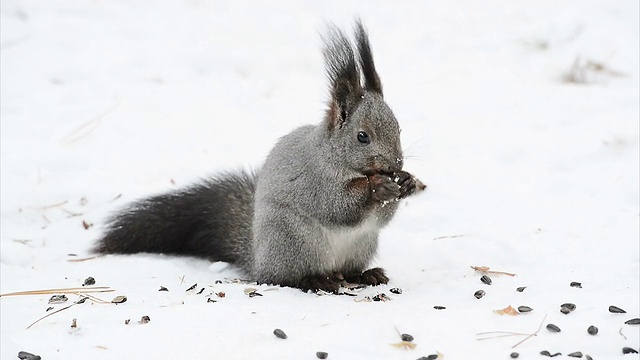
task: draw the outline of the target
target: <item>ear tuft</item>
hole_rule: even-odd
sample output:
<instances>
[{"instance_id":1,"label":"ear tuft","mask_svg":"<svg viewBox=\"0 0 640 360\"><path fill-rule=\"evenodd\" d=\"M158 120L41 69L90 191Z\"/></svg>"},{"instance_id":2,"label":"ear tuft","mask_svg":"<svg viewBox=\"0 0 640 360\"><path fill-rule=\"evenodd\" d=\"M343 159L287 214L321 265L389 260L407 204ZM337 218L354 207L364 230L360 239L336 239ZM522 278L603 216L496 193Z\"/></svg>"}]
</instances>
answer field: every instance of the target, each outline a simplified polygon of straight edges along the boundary
<instances>
[{"instance_id":1,"label":"ear tuft","mask_svg":"<svg viewBox=\"0 0 640 360\"><path fill-rule=\"evenodd\" d=\"M323 37L325 45L323 52L324 56L327 74L330 86L330 96L329 109L327 113L329 130L341 127L349 113L355 106L363 91L360 81L360 75L352 46L350 42L341 30L334 26L330 26L326 36Z\"/></svg>"},{"instance_id":2,"label":"ear tuft","mask_svg":"<svg viewBox=\"0 0 640 360\"><path fill-rule=\"evenodd\" d=\"M356 41L359 57L359 63L364 77L365 89L382 95L382 84L376 71L370 46L367 33L361 21L357 20L355 28Z\"/></svg>"}]
</instances>

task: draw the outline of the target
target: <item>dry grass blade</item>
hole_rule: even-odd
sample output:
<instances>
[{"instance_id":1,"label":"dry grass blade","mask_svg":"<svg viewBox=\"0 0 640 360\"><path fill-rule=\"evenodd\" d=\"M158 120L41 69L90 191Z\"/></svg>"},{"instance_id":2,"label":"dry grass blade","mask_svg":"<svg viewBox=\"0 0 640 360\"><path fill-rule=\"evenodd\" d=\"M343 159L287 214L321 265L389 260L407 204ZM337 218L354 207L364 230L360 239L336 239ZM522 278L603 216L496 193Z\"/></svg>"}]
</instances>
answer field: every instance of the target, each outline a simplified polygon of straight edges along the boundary
<instances>
[{"instance_id":1,"label":"dry grass blade","mask_svg":"<svg viewBox=\"0 0 640 360\"><path fill-rule=\"evenodd\" d=\"M466 236L466 234L457 234L459 235L442 236L436 237L432 240L449 239L450 239L462 237Z\"/></svg>"},{"instance_id":2,"label":"dry grass blade","mask_svg":"<svg viewBox=\"0 0 640 360\"><path fill-rule=\"evenodd\" d=\"M507 272L490 270L490 267L484 266L469 266L473 269L484 274L494 274L505 275L513 277L517 275L516 274Z\"/></svg>"},{"instance_id":3,"label":"dry grass blade","mask_svg":"<svg viewBox=\"0 0 640 360\"><path fill-rule=\"evenodd\" d=\"M104 286L98 287L85 287L65 288L51 289L35 290L14 292L10 293L0 294L0 297L12 296L31 295L56 294L81 294L92 293L113 292L114 290Z\"/></svg>"},{"instance_id":4,"label":"dry grass blade","mask_svg":"<svg viewBox=\"0 0 640 360\"><path fill-rule=\"evenodd\" d=\"M69 259L66 261L71 262L82 262L90 260L104 256L102 255L96 255L98 256L87 257L87 258L73 259Z\"/></svg>"},{"instance_id":5,"label":"dry grass blade","mask_svg":"<svg viewBox=\"0 0 640 360\"><path fill-rule=\"evenodd\" d=\"M505 331L496 331L477 333L476 336L490 335L494 336L489 336L477 339L479 340L483 340L493 339L512 336L527 336L523 339L511 347L514 348L518 346L524 342L532 337L537 336L542 327L547 316L545 315L539 325L538 329L534 332L529 334L525 333L521 333Z\"/></svg>"},{"instance_id":6,"label":"dry grass blade","mask_svg":"<svg viewBox=\"0 0 640 360\"><path fill-rule=\"evenodd\" d=\"M81 297L80 299L73 303L67 306L52 312L38 319L29 325L26 329L29 329L34 325L42 320L46 318L69 308L75 305L83 303L87 298L85 297Z\"/></svg>"}]
</instances>

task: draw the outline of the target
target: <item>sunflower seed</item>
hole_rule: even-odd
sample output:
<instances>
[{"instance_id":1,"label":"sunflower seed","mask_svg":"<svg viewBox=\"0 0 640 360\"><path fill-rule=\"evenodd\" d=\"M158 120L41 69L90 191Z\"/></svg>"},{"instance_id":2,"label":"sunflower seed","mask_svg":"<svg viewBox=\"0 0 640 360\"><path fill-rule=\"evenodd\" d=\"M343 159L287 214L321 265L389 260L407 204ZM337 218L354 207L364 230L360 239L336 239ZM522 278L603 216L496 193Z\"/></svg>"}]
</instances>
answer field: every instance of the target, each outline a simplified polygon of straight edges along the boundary
<instances>
[{"instance_id":1,"label":"sunflower seed","mask_svg":"<svg viewBox=\"0 0 640 360\"><path fill-rule=\"evenodd\" d=\"M565 303L560 306L568 309L568 310L572 312L573 311L576 309L576 305L572 303Z\"/></svg>"},{"instance_id":2,"label":"sunflower seed","mask_svg":"<svg viewBox=\"0 0 640 360\"><path fill-rule=\"evenodd\" d=\"M519 305L518 310L520 313L524 313L531 312L533 309L531 307L527 306L520 306Z\"/></svg>"},{"instance_id":3,"label":"sunflower seed","mask_svg":"<svg viewBox=\"0 0 640 360\"><path fill-rule=\"evenodd\" d=\"M640 318L635 318L625 321L625 324L630 325L639 325L640 323Z\"/></svg>"},{"instance_id":4,"label":"sunflower seed","mask_svg":"<svg viewBox=\"0 0 640 360\"><path fill-rule=\"evenodd\" d=\"M391 288L389 291L394 294L402 294L402 290L399 288Z\"/></svg>"},{"instance_id":5,"label":"sunflower seed","mask_svg":"<svg viewBox=\"0 0 640 360\"><path fill-rule=\"evenodd\" d=\"M414 340L414 337L412 335L408 334L401 334L401 340L403 341L410 342Z\"/></svg>"},{"instance_id":6,"label":"sunflower seed","mask_svg":"<svg viewBox=\"0 0 640 360\"><path fill-rule=\"evenodd\" d=\"M571 282L570 285L572 287L578 288L582 288L582 284L579 282Z\"/></svg>"},{"instance_id":7,"label":"sunflower seed","mask_svg":"<svg viewBox=\"0 0 640 360\"><path fill-rule=\"evenodd\" d=\"M595 326L592 325L588 327L587 332L591 335L596 335L598 332L598 328Z\"/></svg>"},{"instance_id":8,"label":"sunflower seed","mask_svg":"<svg viewBox=\"0 0 640 360\"><path fill-rule=\"evenodd\" d=\"M22 351L21 350L18 354L18 358L22 360L41 360L41 358L39 355L35 355L28 352Z\"/></svg>"},{"instance_id":9,"label":"sunflower seed","mask_svg":"<svg viewBox=\"0 0 640 360\"><path fill-rule=\"evenodd\" d=\"M566 355L570 357L581 358L583 357L583 354L579 351L575 352Z\"/></svg>"},{"instance_id":10,"label":"sunflower seed","mask_svg":"<svg viewBox=\"0 0 640 360\"><path fill-rule=\"evenodd\" d=\"M273 334L277 337L281 339L287 339L287 335L280 329L275 329L273 332Z\"/></svg>"},{"instance_id":11,"label":"sunflower seed","mask_svg":"<svg viewBox=\"0 0 640 360\"><path fill-rule=\"evenodd\" d=\"M526 286L522 286L524 287L519 287L515 290L518 292L523 292L526 288Z\"/></svg>"},{"instance_id":12,"label":"sunflower seed","mask_svg":"<svg viewBox=\"0 0 640 360\"><path fill-rule=\"evenodd\" d=\"M511 358L515 359L519 357L519 353L515 352L512 352L510 355Z\"/></svg>"},{"instance_id":13,"label":"sunflower seed","mask_svg":"<svg viewBox=\"0 0 640 360\"><path fill-rule=\"evenodd\" d=\"M111 302L116 304L123 303L127 301L127 297L125 296L120 295L115 297L114 297L112 301Z\"/></svg>"},{"instance_id":14,"label":"sunflower seed","mask_svg":"<svg viewBox=\"0 0 640 360\"><path fill-rule=\"evenodd\" d=\"M561 330L557 325L549 323L546 327L549 331L553 332L557 332L557 333L561 332Z\"/></svg>"},{"instance_id":15,"label":"sunflower seed","mask_svg":"<svg viewBox=\"0 0 640 360\"><path fill-rule=\"evenodd\" d=\"M432 355L428 355L426 358L426 360L434 360L438 358L438 355L436 354L430 354Z\"/></svg>"},{"instance_id":16,"label":"sunflower seed","mask_svg":"<svg viewBox=\"0 0 640 360\"><path fill-rule=\"evenodd\" d=\"M492 281L490 277L486 275L484 275L480 278L481 282L482 282L488 285L491 285L492 283Z\"/></svg>"},{"instance_id":17,"label":"sunflower seed","mask_svg":"<svg viewBox=\"0 0 640 360\"><path fill-rule=\"evenodd\" d=\"M625 354L638 353L638 351L632 348L628 347L623 347L622 351L624 355Z\"/></svg>"},{"instance_id":18,"label":"sunflower seed","mask_svg":"<svg viewBox=\"0 0 640 360\"><path fill-rule=\"evenodd\" d=\"M94 278L93 277L89 277L85 279L82 286L87 286L94 285L96 282Z\"/></svg>"},{"instance_id":19,"label":"sunflower seed","mask_svg":"<svg viewBox=\"0 0 640 360\"><path fill-rule=\"evenodd\" d=\"M474 293L474 297L477 297L475 298L480 299L485 296L486 292L483 290L479 290Z\"/></svg>"},{"instance_id":20,"label":"sunflower seed","mask_svg":"<svg viewBox=\"0 0 640 360\"><path fill-rule=\"evenodd\" d=\"M585 359L588 360L593 360L593 358L589 355L585 355Z\"/></svg>"},{"instance_id":21,"label":"sunflower seed","mask_svg":"<svg viewBox=\"0 0 640 360\"><path fill-rule=\"evenodd\" d=\"M48 302L50 304L58 304L66 302L69 299L65 296L67 295L62 294L62 295L52 295Z\"/></svg>"},{"instance_id":22,"label":"sunflower seed","mask_svg":"<svg viewBox=\"0 0 640 360\"><path fill-rule=\"evenodd\" d=\"M328 353L326 352L319 351L321 352L316 352L316 355L318 359L327 359L328 355Z\"/></svg>"},{"instance_id":23,"label":"sunflower seed","mask_svg":"<svg viewBox=\"0 0 640 360\"><path fill-rule=\"evenodd\" d=\"M610 306L609 307L609 312L614 313L626 313L626 311L616 306L612 305Z\"/></svg>"}]
</instances>

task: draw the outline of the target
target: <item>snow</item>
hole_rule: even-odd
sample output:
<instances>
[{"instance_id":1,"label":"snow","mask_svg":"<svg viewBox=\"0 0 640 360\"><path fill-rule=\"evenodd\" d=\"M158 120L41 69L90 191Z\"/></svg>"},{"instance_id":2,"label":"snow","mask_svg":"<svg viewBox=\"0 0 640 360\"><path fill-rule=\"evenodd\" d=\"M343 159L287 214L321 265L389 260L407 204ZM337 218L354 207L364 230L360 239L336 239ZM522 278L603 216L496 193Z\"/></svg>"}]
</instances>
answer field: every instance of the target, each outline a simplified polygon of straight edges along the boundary
<instances>
[{"instance_id":1,"label":"snow","mask_svg":"<svg viewBox=\"0 0 640 360\"><path fill-rule=\"evenodd\" d=\"M212 359L314 359L317 351L326 351L331 359L414 359L439 352L447 359L506 359L513 350L523 359L540 358L539 352L582 352L596 359L620 359L623 346L639 349L639 328L623 322L640 315L639 94L639 6L637 1L415 2L349 1L293 2L140 1L3 0L1 7L1 180L0 292L77 287L89 276L115 292L94 294L105 301L122 294L129 300L117 305L85 301L25 328L47 313L49 295L0 297L1 359L15 359L22 350L50 359ZM376 266L383 266L392 280L388 285L363 289L355 296L319 296L292 289L232 282L244 276L233 267L187 258L154 255L108 256L80 262L68 261L87 257L108 216L135 199L184 186L221 170L258 167L277 139L300 125L319 122L324 112L326 89L319 34L329 21L349 30L358 16L367 27L387 100L400 122L406 157L405 168L429 186L425 192L405 200L392 223L383 231ZM524 336L479 340L477 333L492 331L533 332L543 323L540 333L512 349ZM470 266L486 266L518 276L494 275L489 287ZM533 312L516 316L498 315L492 311L510 306L532 306ZM413 335L415 350L391 346L401 340L398 332ZM560 304L570 302L578 306L569 316L559 312ZM385 302L360 301L381 293L392 299ZM609 314L609 304L626 309L626 314ZM288 334L286 341L272 335L276 327ZM563 331L554 334L543 327L555 323ZM247 297L245 289L254 287L262 296ZM600 328L596 337L586 333L590 324ZM472 295L479 289L487 291L481 300ZM404 290L399 296L388 292L393 286ZM194 284L204 293L184 291ZM571 281L582 282L583 288L569 287ZM149 324L138 323L142 316L150 316Z\"/></svg>"}]
</instances>

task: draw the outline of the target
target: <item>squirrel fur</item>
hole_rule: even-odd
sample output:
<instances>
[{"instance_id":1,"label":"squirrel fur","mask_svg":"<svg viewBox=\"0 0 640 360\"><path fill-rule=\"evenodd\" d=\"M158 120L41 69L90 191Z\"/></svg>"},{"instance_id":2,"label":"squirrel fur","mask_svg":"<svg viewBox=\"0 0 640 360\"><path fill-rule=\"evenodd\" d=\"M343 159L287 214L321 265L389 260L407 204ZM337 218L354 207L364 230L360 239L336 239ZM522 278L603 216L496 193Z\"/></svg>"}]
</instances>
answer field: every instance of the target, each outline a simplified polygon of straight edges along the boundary
<instances>
[{"instance_id":1,"label":"squirrel fur","mask_svg":"<svg viewBox=\"0 0 640 360\"><path fill-rule=\"evenodd\" d=\"M330 98L324 120L320 124L303 126L282 137L268 155L261 169L256 172L241 171L224 173L182 190L158 195L136 202L110 218L105 232L95 247L96 252L105 254L158 253L192 256L231 263L242 269L253 281L311 290L335 292L344 284L379 285L389 281L382 268L365 270L377 251L379 231L392 219L400 200L425 187L420 181L403 170L403 159L398 122L383 98L381 83L375 68L367 33L359 20L355 27L355 47L342 31L332 25L324 39L324 55L329 83Z\"/></svg>"}]
</instances>

